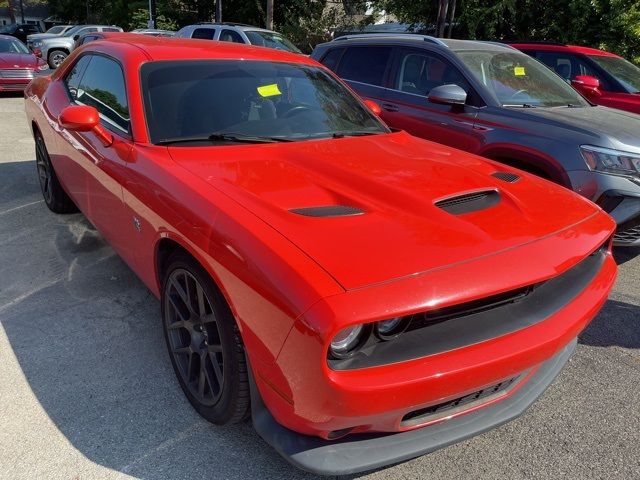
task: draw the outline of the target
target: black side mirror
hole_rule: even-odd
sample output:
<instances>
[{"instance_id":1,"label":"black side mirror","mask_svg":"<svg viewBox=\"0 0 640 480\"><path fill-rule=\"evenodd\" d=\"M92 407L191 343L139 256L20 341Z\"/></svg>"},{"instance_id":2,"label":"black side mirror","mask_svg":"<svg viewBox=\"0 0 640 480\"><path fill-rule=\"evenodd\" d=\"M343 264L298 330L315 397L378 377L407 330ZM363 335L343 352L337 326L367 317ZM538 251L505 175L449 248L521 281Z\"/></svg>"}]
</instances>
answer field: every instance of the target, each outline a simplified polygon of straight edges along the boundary
<instances>
[{"instance_id":1,"label":"black side mirror","mask_svg":"<svg viewBox=\"0 0 640 480\"><path fill-rule=\"evenodd\" d=\"M78 40L79 36L77 33L75 36L74 34L73 40L76 41Z\"/></svg>"},{"instance_id":2,"label":"black side mirror","mask_svg":"<svg viewBox=\"0 0 640 480\"><path fill-rule=\"evenodd\" d=\"M433 103L452 105L464 105L466 102L467 94L463 88L455 84L448 84L444 85L441 85L432 89L428 95L428 100Z\"/></svg>"}]
</instances>

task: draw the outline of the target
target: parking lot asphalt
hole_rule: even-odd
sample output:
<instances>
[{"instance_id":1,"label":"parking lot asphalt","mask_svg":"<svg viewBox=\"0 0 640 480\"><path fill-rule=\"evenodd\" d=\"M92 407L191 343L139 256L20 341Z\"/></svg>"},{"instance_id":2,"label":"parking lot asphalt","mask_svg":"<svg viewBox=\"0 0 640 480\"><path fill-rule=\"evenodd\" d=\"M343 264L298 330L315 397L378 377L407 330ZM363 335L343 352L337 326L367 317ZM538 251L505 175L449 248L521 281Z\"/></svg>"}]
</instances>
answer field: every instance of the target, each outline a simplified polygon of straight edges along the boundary
<instances>
[{"instance_id":1,"label":"parking lot asphalt","mask_svg":"<svg viewBox=\"0 0 640 480\"><path fill-rule=\"evenodd\" d=\"M0 94L0 479L105 479L134 478L157 479L316 478L290 466L258 437L250 423L218 428L200 418L186 401L174 377L163 341L157 301L80 214L64 216L49 212L42 200L37 179L33 141L24 114L21 96ZM575 355L548 391L519 419L475 438L403 464L348 478L385 479L431 478L436 479L521 479L538 478L623 479L640 478L640 249L616 251L620 267L618 281L607 305L581 336Z\"/></svg>"}]
</instances>

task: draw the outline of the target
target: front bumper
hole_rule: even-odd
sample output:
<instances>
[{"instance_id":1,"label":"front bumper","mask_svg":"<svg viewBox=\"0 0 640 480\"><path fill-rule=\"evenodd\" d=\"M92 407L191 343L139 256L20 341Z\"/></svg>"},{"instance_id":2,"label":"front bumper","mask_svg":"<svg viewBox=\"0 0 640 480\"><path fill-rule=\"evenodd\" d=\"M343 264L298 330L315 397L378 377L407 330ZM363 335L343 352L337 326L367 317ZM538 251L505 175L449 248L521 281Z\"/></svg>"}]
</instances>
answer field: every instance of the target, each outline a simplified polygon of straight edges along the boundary
<instances>
[{"instance_id":1,"label":"front bumper","mask_svg":"<svg viewBox=\"0 0 640 480\"><path fill-rule=\"evenodd\" d=\"M512 394L499 401L466 414L454 417L427 427L397 433L353 435L340 440L332 441L297 433L284 427L276 421L264 404L254 382L251 382L252 418L254 427L261 437L288 461L299 468L318 474L329 475L352 474L400 462L423 455L479 434L518 417L541 395L557 376L575 348L576 340L574 339L553 357L545 362Z\"/></svg>"}]
</instances>

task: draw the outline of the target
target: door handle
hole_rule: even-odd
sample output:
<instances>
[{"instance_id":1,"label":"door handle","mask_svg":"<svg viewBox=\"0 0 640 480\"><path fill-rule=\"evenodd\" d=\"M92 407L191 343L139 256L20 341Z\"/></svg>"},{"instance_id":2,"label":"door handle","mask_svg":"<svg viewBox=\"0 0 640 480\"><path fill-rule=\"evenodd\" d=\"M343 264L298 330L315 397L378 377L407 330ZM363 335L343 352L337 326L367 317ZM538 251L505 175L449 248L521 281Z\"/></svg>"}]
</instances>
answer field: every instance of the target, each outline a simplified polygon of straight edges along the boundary
<instances>
[{"instance_id":1,"label":"door handle","mask_svg":"<svg viewBox=\"0 0 640 480\"><path fill-rule=\"evenodd\" d=\"M382 105L381 105L384 110L391 112L396 112L400 109L399 108L397 105L389 103L382 103Z\"/></svg>"}]
</instances>

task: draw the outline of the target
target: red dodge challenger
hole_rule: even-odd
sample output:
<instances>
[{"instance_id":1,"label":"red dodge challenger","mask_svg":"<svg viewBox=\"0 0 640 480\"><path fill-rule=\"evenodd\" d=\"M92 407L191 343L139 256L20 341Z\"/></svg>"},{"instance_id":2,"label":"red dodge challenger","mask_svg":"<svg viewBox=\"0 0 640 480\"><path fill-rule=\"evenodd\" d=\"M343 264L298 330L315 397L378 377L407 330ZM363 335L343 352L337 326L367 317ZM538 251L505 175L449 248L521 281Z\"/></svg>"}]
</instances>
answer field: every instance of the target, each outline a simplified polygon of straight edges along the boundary
<instances>
[{"instance_id":1,"label":"red dodge challenger","mask_svg":"<svg viewBox=\"0 0 640 480\"><path fill-rule=\"evenodd\" d=\"M552 183L496 163L387 128L375 115L375 105L362 103L338 78L313 60L291 53L225 43L127 35L78 48L51 77L36 78L26 90L26 110L36 143L37 167L45 203L56 214L81 210L161 302L162 325L176 376L189 401L199 413L215 424L239 422L251 414L257 432L289 461L304 469L323 474L353 473L408 459L467 438L518 416L546 389L568 359L579 335L605 302L617 272L610 250L614 222L594 204Z\"/></svg>"}]
</instances>

